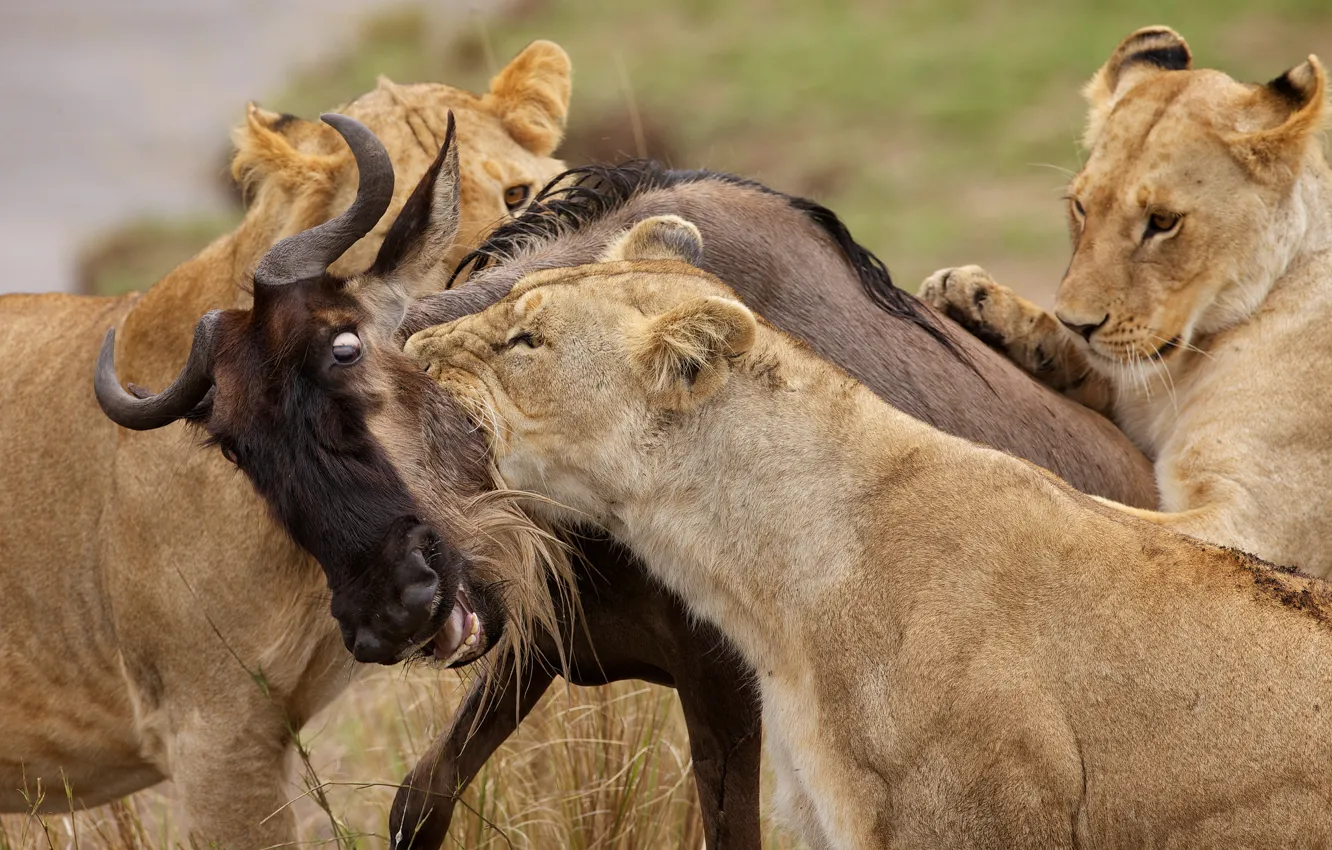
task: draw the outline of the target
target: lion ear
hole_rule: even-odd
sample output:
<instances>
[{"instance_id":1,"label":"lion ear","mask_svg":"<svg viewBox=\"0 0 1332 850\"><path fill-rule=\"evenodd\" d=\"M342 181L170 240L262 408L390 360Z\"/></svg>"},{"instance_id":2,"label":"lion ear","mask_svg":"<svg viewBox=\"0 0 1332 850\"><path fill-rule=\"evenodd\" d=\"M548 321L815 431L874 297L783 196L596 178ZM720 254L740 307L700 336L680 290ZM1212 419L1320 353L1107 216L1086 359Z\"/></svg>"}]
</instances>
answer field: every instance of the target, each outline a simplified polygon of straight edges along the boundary
<instances>
[{"instance_id":1,"label":"lion ear","mask_svg":"<svg viewBox=\"0 0 1332 850\"><path fill-rule=\"evenodd\" d=\"M246 106L246 124L241 131L278 133L291 140L303 137L306 135L320 132L318 122L309 121L289 113L279 113L264 108L254 101L249 101Z\"/></svg>"},{"instance_id":2,"label":"lion ear","mask_svg":"<svg viewBox=\"0 0 1332 850\"><path fill-rule=\"evenodd\" d=\"M703 260L703 241L698 228L692 223L676 215L662 215L645 219L637 223L606 249L601 258L603 262L626 260L676 260L700 267Z\"/></svg>"},{"instance_id":3,"label":"lion ear","mask_svg":"<svg viewBox=\"0 0 1332 850\"><path fill-rule=\"evenodd\" d=\"M550 156L558 146L564 134L571 91L571 63L565 51L553 42L538 39L529 45L492 79L489 92L482 100L499 118L506 131L522 146L538 156Z\"/></svg>"},{"instance_id":4,"label":"lion ear","mask_svg":"<svg viewBox=\"0 0 1332 850\"><path fill-rule=\"evenodd\" d=\"M311 140L319 138L326 131L337 137L329 127L291 115L271 112L250 101L247 105L245 122L231 133L235 150L231 165L232 176L241 187L247 198L253 197L256 191L269 177L278 176L285 178L282 182L308 181L312 175L324 177L332 174L343 161L341 157L308 152Z\"/></svg>"},{"instance_id":5,"label":"lion ear","mask_svg":"<svg viewBox=\"0 0 1332 850\"><path fill-rule=\"evenodd\" d=\"M1114 105L1122 95L1143 80L1160 73L1191 69L1191 53L1184 39L1172 29L1160 25L1139 29L1121 42L1107 61L1084 87L1083 94L1090 107L1083 143L1086 148L1092 147Z\"/></svg>"},{"instance_id":6,"label":"lion ear","mask_svg":"<svg viewBox=\"0 0 1332 850\"><path fill-rule=\"evenodd\" d=\"M649 391L654 401L669 409L682 410L694 407L721 388L729 375L729 358L743 354L753 346L757 332L757 322L752 312L738 301L716 296L707 296L690 300L652 319L635 352L635 360L645 372Z\"/></svg>"},{"instance_id":7,"label":"lion ear","mask_svg":"<svg viewBox=\"0 0 1332 850\"><path fill-rule=\"evenodd\" d=\"M1255 92L1255 106L1266 114L1275 116L1270 127L1234 136L1229 141L1238 159L1257 177L1270 176L1275 167L1289 173L1295 167L1305 151L1309 140L1321 129L1326 110L1326 71L1317 56L1310 55L1306 61L1282 74Z\"/></svg>"}]
</instances>

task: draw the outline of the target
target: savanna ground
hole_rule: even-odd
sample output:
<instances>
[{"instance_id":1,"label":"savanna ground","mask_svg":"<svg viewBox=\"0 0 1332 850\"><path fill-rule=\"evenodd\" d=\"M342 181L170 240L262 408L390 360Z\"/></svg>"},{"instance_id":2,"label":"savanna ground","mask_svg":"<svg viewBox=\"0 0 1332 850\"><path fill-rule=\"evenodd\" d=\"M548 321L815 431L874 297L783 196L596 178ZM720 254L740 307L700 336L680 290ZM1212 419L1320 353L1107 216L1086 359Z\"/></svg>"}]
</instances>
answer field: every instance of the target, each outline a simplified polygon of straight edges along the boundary
<instances>
[{"instance_id":1,"label":"savanna ground","mask_svg":"<svg viewBox=\"0 0 1332 850\"><path fill-rule=\"evenodd\" d=\"M1047 303L1068 256L1060 196L1069 172L1078 168L1083 107L1077 91L1123 36L1139 26L1164 22L1186 35L1199 65L1218 67L1241 79L1267 80L1314 52L1332 59L1332 8L1323 0L1122 0L1114 4L1044 0L904 0L890 4L861 0L687 0L665 5L627 0L520 2L500 16L445 21L412 6L368 23L360 47L336 62L302 73L283 92L255 93L266 106L310 117L371 87L380 72L398 81L437 80L481 90L494 70L534 37L553 39L569 50L576 68L571 126L562 154L571 164L649 154L681 167L707 167L749 175L782 190L815 198L840 213L858 238L885 259L900 284L912 290L935 267L978 261L1018 288ZM461 847L701 847L682 722L671 692L626 682L602 691L557 687L476 781L459 810L450 844ZM308 845L383 846L393 785L445 723L465 685L455 674L421 670L374 671L301 733L308 760L293 761L295 804ZM168 786L74 817L0 817L0 848L171 847L183 839ZM83 268L86 287L100 293L144 286L234 222L226 219L185 222L135 221L88 248ZM774 829L766 846L794 846Z\"/></svg>"}]
</instances>

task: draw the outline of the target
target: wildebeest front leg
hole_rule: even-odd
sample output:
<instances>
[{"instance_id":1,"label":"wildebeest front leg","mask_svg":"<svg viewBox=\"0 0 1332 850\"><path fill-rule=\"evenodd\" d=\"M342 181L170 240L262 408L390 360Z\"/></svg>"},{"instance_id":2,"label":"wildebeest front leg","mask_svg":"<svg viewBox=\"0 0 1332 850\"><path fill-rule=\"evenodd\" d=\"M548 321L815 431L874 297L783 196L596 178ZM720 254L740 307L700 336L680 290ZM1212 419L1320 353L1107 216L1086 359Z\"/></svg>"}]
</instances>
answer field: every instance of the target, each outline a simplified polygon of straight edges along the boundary
<instances>
[{"instance_id":1,"label":"wildebeest front leg","mask_svg":"<svg viewBox=\"0 0 1332 850\"><path fill-rule=\"evenodd\" d=\"M390 814L390 834L394 850L435 850L445 841L458 798L489 758L514 731L541 698L554 678L551 668L533 653L528 654L521 669L516 669L513 654L499 651L495 664L477 679L452 719L448 732L435 740L403 782L395 797Z\"/></svg>"},{"instance_id":2,"label":"wildebeest front leg","mask_svg":"<svg viewBox=\"0 0 1332 850\"><path fill-rule=\"evenodd\" d=\"M693 623L680 600L647 577L641 566L604 540L581 540L586 568L578 569L578 584L583 616L579 620L561 611L571 682L589 687L630 678L677 687L690 739L697 788L708 846L730 850L757 850L761 847L759 815L760 722L757 698L749 684L752 676L712 627ZM543 635L524 670L513 676L500 658L492 675L503 676L496 693L483 704L476 698L484 682L478 682L444 736L433 744L399 791L391 812L390 829L395 836L401 829L405 840L397 847L436 848L443 842L457 795L539 699L560 666L553 640ZM524 682L517 712L513 710L519 680Z\"/></svg>"},{"instance_id":3,"label":"wildebeest front leg","mask_svg":"<svg viewBox=\"0 0 1332 850\"><path fill-rule=\"evenodd\" d=\"M579 584L585 627L572 629L571 675L576 684L589 685L626 679L640 679L677 688L689 736L695 780L708 847L717 850L760 850L759 796L761 723L757 693L751 686L752 674L716 629L690 616L681 600L648 576L642 565L605 540L584 540L581 545L590 570L580 571Z\"/></svg>"},{"instance_id":4,"label":"wildebeest front leg","mask_svg":"<svg viewBox=\"0 0 1332 850\"><path fill-rule=\"evenodd\" d=\"M758 695L750 683L752 674L712 628L702 624L679 633L684 638L675 654L690 661L688 668L677 672L676 685L688 729L694 773L708 847L732 850L758 850L761 846L760 806L761 722Z\"/></svg>"}]
</instances>

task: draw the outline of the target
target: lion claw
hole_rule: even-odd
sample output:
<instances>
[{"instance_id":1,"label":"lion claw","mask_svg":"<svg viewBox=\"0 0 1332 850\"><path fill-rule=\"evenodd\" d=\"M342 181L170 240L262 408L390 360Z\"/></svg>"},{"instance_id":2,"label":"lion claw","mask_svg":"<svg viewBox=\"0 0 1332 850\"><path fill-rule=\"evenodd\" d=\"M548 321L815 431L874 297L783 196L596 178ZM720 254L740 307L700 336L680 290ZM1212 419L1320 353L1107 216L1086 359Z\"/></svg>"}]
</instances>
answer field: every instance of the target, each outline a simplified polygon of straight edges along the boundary
<instances>
[{"instance_id":1,"label":"lion claw","mask_svg":"<svg viewBox=\"0 0 1332 850\"><path fill-rule=\"evenodd\" d=\"M919 290L918 297L925 303L948 316L973 332L988 325L985 314L986 303L1008 291L995 282L983 268L976 265L939 269L925 280Z\"/></svg>"}]
</instances>

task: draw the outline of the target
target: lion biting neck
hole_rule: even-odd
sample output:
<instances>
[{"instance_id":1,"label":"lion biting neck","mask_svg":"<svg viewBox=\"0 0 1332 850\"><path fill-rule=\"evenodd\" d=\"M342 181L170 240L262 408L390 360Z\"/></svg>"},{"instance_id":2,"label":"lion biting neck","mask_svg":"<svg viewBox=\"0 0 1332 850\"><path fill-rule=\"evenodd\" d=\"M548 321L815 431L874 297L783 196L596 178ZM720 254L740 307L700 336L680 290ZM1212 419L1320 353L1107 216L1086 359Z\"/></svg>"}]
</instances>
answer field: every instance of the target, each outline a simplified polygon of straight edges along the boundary
<instances>
[{"instance_id":1,"label":"lion biting neck","mask_svg":"<svg viewBox=\"0 0 1332 850\"><path fill-rule=\"evenodd\" d=\"M539 495L533 507L563 522L589 522L609 530L700 615L717 623L758 673L768 754L778 774L779 806L814 847L1010 847L1271 846L1332 840L1332 712L1320 708L1332 694L1332 606L1324 584L1157 528L1102 506L1027 463L934 430L889 406L809 349L756 319L721 282L687 262L703 252L694 226L668 215L639 222L596 265L534 272L489 310L415 335L407 345L440 384L477 412L507 485Z\"/></svg>"}]
</instances>

